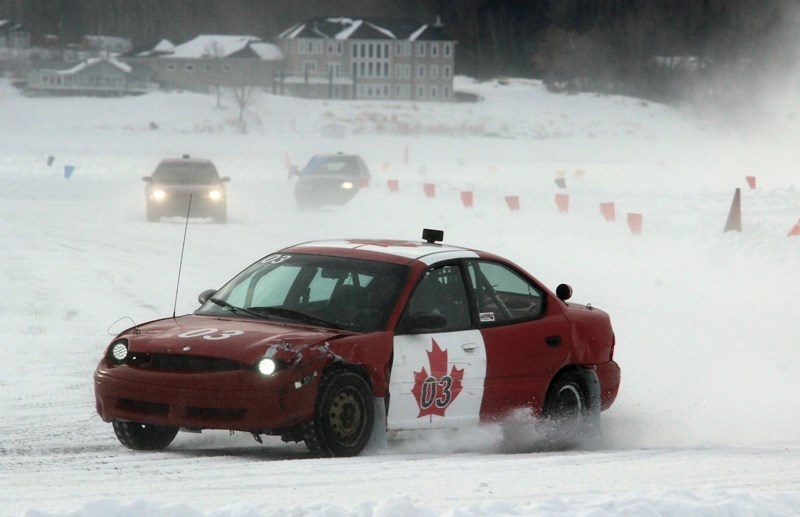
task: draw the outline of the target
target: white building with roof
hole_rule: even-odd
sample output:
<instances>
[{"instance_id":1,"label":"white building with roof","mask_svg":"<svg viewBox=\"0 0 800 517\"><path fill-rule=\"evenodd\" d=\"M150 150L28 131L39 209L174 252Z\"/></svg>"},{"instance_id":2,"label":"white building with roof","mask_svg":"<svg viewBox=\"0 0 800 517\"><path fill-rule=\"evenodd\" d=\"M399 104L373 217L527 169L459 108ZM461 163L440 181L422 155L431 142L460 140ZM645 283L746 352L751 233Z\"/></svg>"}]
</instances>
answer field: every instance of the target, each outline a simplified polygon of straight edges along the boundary
<instances>
[{"instance_id":1,"label":"white building with roof","mask_svg":"<svg viewBox=\"0 0 800 517\"><path fill-rule=\"evenodd\" d=\"M409 20L388 20L342 17L318 17L292 26L279 35L278 42L285 56L280 82L280 90L293 95L320 98L355 98L448 101L452 99L456 41L449 37L441 23L424 24Z\"/></svg>"},{"instance_id":2,"label":"white building with roof","mask_svg":"<svg viewBox=\"0 0 800 517\"><path fill-rule=\"evenodd\" d=\"M244 35L199 35L189 41L175 45L165 39L151 49L130 53L123 58L126 62L145 64L151 69L154 81L158 82L164 89L210 92L213 88L250 86L272 88L284 57L279 47L254 36Z\"/></svg>"}]
</instances>

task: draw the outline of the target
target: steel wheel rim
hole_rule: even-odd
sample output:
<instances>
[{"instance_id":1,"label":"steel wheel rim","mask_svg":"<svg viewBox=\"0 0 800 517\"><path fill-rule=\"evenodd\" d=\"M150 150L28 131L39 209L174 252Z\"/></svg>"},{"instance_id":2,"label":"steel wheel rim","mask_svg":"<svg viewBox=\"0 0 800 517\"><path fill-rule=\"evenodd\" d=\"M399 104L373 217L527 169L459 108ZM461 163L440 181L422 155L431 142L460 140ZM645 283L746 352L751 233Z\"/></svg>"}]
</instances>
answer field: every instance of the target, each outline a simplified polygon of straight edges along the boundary
<instances>
[{"instance_id":1,"label":"steel wheel rim","mask_svg":"<svg viewBox=\"0 0 800 517\"><path fill-rule=\"evenodd\" d=\"M350 445L357 442L363 432L365 417L365 410L363 398L354 390L350 389L344 389L339 391L333 399L331 403L329 414L329 421L330 427L337 441L341 444L346 445Z\"/></svg>"}]
</instances>

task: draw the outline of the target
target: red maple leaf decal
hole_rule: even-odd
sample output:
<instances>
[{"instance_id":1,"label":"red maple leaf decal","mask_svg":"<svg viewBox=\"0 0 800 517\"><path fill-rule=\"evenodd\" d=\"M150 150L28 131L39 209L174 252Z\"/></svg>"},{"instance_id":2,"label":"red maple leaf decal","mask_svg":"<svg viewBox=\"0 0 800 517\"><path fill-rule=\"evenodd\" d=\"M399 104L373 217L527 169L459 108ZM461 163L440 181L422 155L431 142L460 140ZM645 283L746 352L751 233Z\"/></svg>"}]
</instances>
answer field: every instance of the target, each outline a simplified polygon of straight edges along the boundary
<instances>
[{"instance_id":1,"label":"red maple leaf decal","mask_svg":"<svg viewBox=\"0 0 800 517\"><path fill-rule=\"evenodd\" d=\"M449 373L447 372L448 362L448 352L441 349L436 341L432 339L432 350L427 352L431 371L429 375L424 366L419 372L414 372L414 385L412 392L418 404L420 411L417 418L429 415L445 416L445 411L462 390L463 369L457 369L454 364Z\"/></svg>"}]
</instances>

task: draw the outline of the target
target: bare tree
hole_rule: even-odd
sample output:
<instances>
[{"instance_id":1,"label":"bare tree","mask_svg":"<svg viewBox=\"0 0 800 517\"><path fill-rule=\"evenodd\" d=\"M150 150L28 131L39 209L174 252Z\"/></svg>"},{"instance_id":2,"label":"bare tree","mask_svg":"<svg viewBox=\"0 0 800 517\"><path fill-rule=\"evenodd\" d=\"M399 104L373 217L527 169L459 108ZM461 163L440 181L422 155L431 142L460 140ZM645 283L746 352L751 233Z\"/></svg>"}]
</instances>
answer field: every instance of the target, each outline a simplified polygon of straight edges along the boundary
<instances>
[{"instance_id":1,"label":"bare tree","mask_svg":"<svg viewBox=\"0 0 800 517\"><path fill-rule=\"evenodd\" d=\"M241 85L231 89L235 101L238 109L238 117L237 121L240 131L244 133L247 131L247 124L244 116L247 109L252 106L256 105L258 101L258 92L256 86L246 85Z\"/></svg>"}]
</instances>

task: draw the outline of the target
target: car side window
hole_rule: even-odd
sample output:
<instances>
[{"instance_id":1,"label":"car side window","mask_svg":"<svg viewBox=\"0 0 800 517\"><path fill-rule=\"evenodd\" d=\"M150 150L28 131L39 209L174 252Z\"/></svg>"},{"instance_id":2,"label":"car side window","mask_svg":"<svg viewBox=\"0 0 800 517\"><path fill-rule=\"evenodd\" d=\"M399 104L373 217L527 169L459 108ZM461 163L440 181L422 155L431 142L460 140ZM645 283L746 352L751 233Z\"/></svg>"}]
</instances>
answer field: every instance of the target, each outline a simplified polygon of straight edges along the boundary
<instances>
[{"instance_id":1,"label":"car side window","mask_svg":"<svg viewBox=\"0 0 800 517\"><path fill-rule=\"evenodd\" d=\"M466 329L471 326L471 322L468 299L461 269L458 265L446 265L431 268L424 273L411 296L400 320L400 331L411 333L446 332Z\"/></svg>"},{"instance_id":2,"label":"car side window","mask_svg":"<svg viewBox=\"0 0 800 517\"><path fill-rule=\"evenodd\" d=\"M523 277L517 272L503 264L481 260L470 260L468 264L469 282L475 296L478 314L478 319L482 325L489 325L531 319L541 316L544 310L544 294L542 290Z\"/></svg>"}]
</instances>

